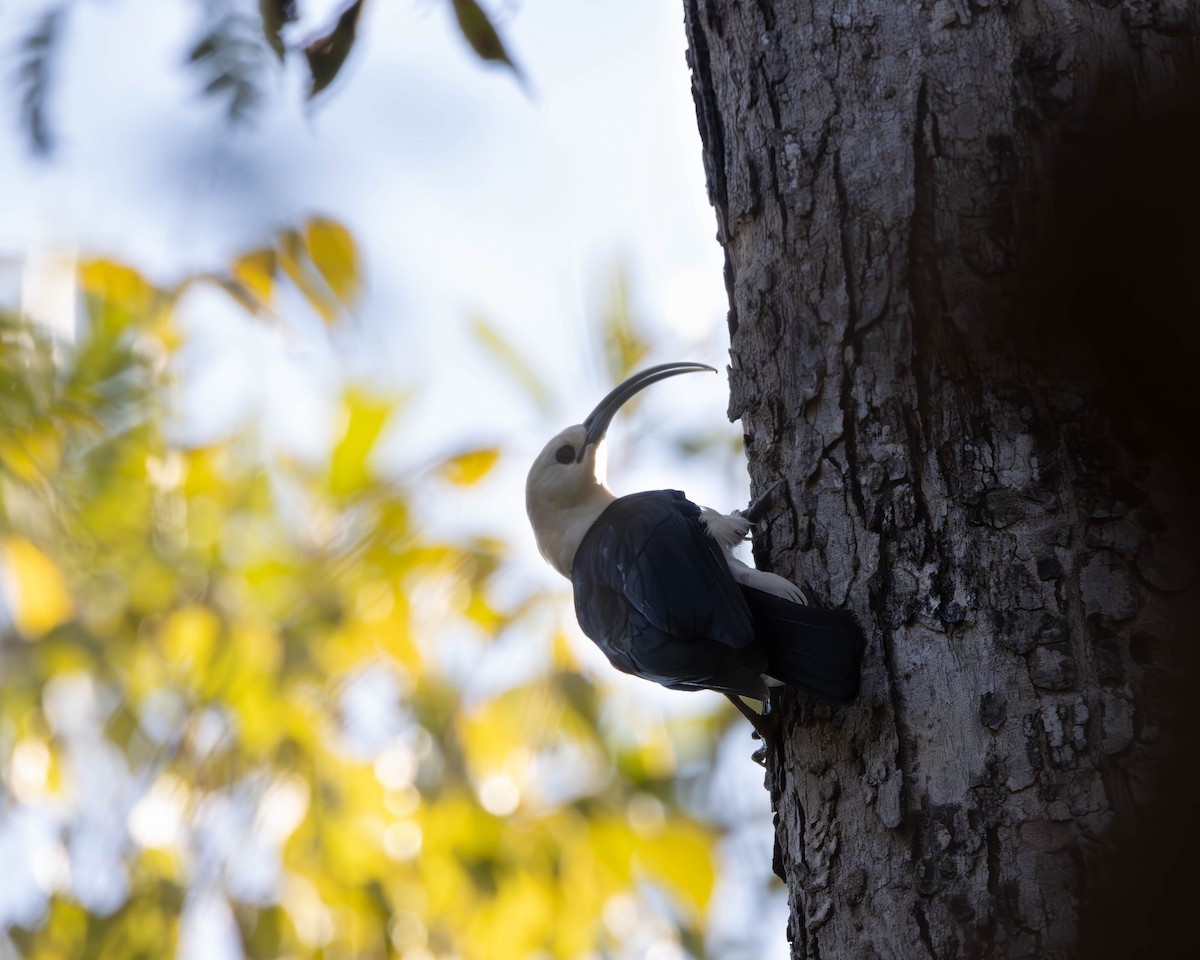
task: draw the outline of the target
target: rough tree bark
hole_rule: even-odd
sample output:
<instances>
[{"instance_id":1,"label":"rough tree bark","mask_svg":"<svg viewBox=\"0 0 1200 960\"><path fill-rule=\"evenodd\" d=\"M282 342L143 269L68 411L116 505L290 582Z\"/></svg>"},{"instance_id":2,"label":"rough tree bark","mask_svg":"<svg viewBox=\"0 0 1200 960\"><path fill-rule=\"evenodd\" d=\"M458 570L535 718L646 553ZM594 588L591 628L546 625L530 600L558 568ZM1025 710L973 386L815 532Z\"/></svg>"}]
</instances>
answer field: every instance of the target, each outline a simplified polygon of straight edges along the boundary
<instances>
[{"instance_id":1,"label":"rough tree bark","mask_svg":"<svg viewBox=\"0 0 1200 960\"><path fill-rule=\"evenodd\" d=\"M852 606L870 636L861 701L836 711L797 696L777 702L784 742L768 761L767 782L777 809L777 868L790 888L794 957L1051 957L1165 955L1178 909L1195 887L1195 735L1184 700L1196 636L1195 427L1190 423L1200 299L1189 275L1200 267L1199 4L1173 0L684 0L693 88L730 300L731 418L742 420L755 488L785 478L791 501L755 533L758 562L808 582L823 601Z\"/></svg>"}]
</instances>

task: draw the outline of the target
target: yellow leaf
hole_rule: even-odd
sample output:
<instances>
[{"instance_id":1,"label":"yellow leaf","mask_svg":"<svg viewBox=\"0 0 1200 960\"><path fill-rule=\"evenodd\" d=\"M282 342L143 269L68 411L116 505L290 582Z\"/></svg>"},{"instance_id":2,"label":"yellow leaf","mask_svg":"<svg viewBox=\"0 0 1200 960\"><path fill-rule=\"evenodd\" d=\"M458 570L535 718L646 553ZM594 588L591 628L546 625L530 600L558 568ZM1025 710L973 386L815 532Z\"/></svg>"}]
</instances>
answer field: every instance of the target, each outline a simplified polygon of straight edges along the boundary
<instances>
[{"instance_id":1,"label":"yellow leaf","mask_svg":"<svg viewBox=\"0 0 1200 960\"><path fill-rule=\"evenodd\" d=\"M139 700L160 690L167 681L164 671L164 664L158 651L145 645L138 645L115 658L123 675L128 678L128 692L132 699Z\"/></svg>"},{"instance_id":2,"label":"yellow leaf","mask_svg":"<svg viewBox=\"0 0 1200 960\"><path fill-rule=\"evenodd\" d=\"M153 305L158 295L154 287L134 269L107 259L84 261L79 267L79 281L81 290L94 301L93 320L109 332L118 332L134 322L150 320L154 315Z\"/></svg>"},{"instance_id":3,"label":"yellow leaf","mask_svg":"<svg viewBox=\"0 0 1200 960\"><path fill-rule=\"evenodd\" d=\"M215 648L220 629L220 623L216 615L206 607L191 605L182 608L173 613L167 622L162 638L163 647L168 659L178 667L193 674L200 674L208 664Z\"/></svg>"},{"instance_id":4,"label":"yellow leaf","mask_svg":"<svg viewBox=\"0 0 1200 960\"><path fill-rule=\"evenodd\" d=\"M276 694L277 688L261 676L242 680L235 688L226 691L226 701L237 719L240 743L241 748L249 754L262 756L267 754L276 747L283 734L279 721L279 702Z\"/></svg>"},{"instance_id":5,"label":"yellow leaf","mask_svg":"<svg viewBox=\"0 0 1200 960\"><path fill-rule=\"evenodd\" d=\"M257 675L272 675L278 670L283 658L283 642L270 625L264 622L246 622L235 625L231 632L230 643L237 651L237 671Z\"/></svg>"},{"instance_id":6,"label":"yellow leaf","mask_svg":"<svg viewBox=\"0 0 1200 960\"><path fill-rule=\"evenodd\" d=\"M327 218L313 218L306 223L305 230L308 249L312 261L336 296L348 307L353 306L361 291L358 254L355 242L350 231L340 224Z\"/></svg>"},{"instance_id":7,"label":"yellow leaf","mask_svg":"<svg viewBox=\"0 0 1200 960\"><path fill-rule=\"evenodd\" d=\"M190 500L194 500L199 496L219 496L224 493L230 472L229 451L226 447L215 446L194 448L184 453L185 465L184 490Z\"/></svg>"},{"instance_id":8,"label":"yellow leaf","mask_svg":"<svg viewBox=\"0 0 1200 960\"><path fill-rule=\"evenodd\" d=\"M601 319L605 353L610 376L615 383L621 381L640 365L650 350L650 345L635 324L629 288L628 274L624 267L619 267L614 274L608 303Z\"/></svg>"},{"instance_id":9,"label":"yellow leaf","mask_svg":"<svg viewBox=\"0 0 1200 960\"><path fill-rule=\"evenodd\" d=\"M464 616L476 624L488 635L494 635L498 633L505 621L504 615L495 609L481 591L471 591L470 599L463 611Z\"/></svg>"},{"instance_id":10,"label":"yellow leaf","mask_svg":"<svg viewBox=\"0 0 1200 960\"><path fill-rule=\"evenodd\" d=\"M519 698L508 693L489 701L470 713L459 717L459 737L463 744L467 762L481 781L486 775L502 768L509 755L530 745L535 729L544 723L543 732L550 730L554 717L544 696L530 695L528 690L521 688L520 693L527 696Z\"/></svg>"},{"instance_id":11,"label":"yellow leaf","mask_svg":"<svg viewBox=\"0 0 1200 960\"><path fill-rule=\"evenodd\" d=\"M498 462L500 451L496 448L481 448L459 454L445 461L441 466L442 475L451 482L459 485L468 486L476 484L486 476Z\"/></svg>"},{"instance_id":12,"label":"yellow leaf","mask_svg":"<svg viewBox=\"0 0 1200 960\"><path fill-rule=\"evenodd\" d=\"M32 481L53 476L60 462L62 450L62 435L52 424L33 424L28 427L12 429L8 437L0 438L0 464L23 480Z\"/></svg>"},{"instance_id":13,"label":"yellow leaf","mask_svg":"<svg viewBox=\"0 0 1200 960\"><path fill-rule=\"evenodd\" d=\"M550 393L543 380L539 377L534 368L494 327L481 317L476 317L472 322L472 330L480 345L512 376L541 411L548 413L553 410L553 402Z\"/></svg>"},{"instance_id":14,"label":"yellow leaf","mask_svg":"<svg viewBox=\"0 0 1200 960\"><path fill-rule=\"evenodd\" d=\"M370 477L368 459L393 409L391 401L372 396L360 390L349 390L343 400L344 431L332 455L329 479L330 489L334 494L343 496L355 493L366 485Z\"/></svg>"},{"instance_id":15,"label":"yellow leaf","mask_svg":"<svg viewBox=\"0 0 1200 960\"><path fill-rule=\"evenodd\" d=\"M255 297L261 304L269 306L272 300L273 289L278 267L276 254L273 249L263 248L246 254L236 259L231 266L231 271L235 280Z\"/></svg>"},{"instance_id":16,"label":"yellow leaf","mask_svg":"<svg viewBox=\"0 0 1200 960\"><path fill-rule=\"evenodd\" d=\"M144 302L154 294L154 288L134 269L107 259L96 259L83 262L80 266L79 275L80 286L84 293L110 300L126 303Z\"/></svg>"},{"instance_id":17,"label":"yellow leaf","mask_svg":"<svg viewBox=\"0 0 1200 960\"><path fill-rule=\"evenodd\" d=\"M563 630L559 629L554 634L551 647L551 665L555 670L570 673L580 670L579 661L571 647L567 635Z\"/></svg>"},{"instance_id":18,"label":"yellow leaf","mask_svg":"<svg viewBox=\"0 0 1200 960\"><path fill-rule=\"evenodd\" d=\"M698 915L702 914L711 895L715 877L712 856L714 839L711 832L694 822L676 820L667 824L659 835L641 839L634 852L634 861L641 870L663 881L667 887Z\"/></svg>"},{"instance_id":19,"label":"yellow leaf","mask_svg":"<svg viewBox=\"0 0 1200 960\"><path fill-rule=\"evenodd\" d=\"M279 232L279 265L326 324L331 325L337 319L338 307L318 278L313 274L307 254L305 241L299 232L293 229L287 229Z\"/></svg>"},{"instance_id":20,"label":"yellow leaf","mask_svg":"<svg viewBox=\"0 0 1200 960\"><path fill-rule=\"evenodd\" d=\"M493 960L522 960L539 954L547 956L543 948L551 943L556 914L557 882L544 872L525 869L506 874L492 899L465 919L465 931L469 943L473 942L478 956L486 956Z\"/></svg>"},{"instance_id":21,"label":"yellow leaf","mask_svg":"<svg viewBox=\"0 0 1200 960\"><path fill-rule=\"evenodd\" d=\"M3 558L13 587L12 618L16 629L27 638L37 638L70 619L74 612L74 604L62 574L54 562L29 541L19 537L9 537L3 543Z\"/></svg>"}]
</instances>

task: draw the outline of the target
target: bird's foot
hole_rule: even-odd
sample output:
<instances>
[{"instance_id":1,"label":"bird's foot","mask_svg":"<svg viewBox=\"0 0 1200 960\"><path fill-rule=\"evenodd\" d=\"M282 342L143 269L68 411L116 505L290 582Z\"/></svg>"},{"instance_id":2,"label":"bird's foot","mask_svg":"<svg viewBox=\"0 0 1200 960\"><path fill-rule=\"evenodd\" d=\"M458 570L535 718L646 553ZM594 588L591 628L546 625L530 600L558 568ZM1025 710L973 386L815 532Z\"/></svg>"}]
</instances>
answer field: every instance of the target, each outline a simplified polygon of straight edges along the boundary
<instances>
[{"instance_id":1,"label":"bird's foot","mask_svg":"<svg viewBox=\"0 0 1200 960\"><path fill-rule=\"evenodd\" d=\"M758 747L754 751L751 755L751 759L759 765L765 767L768 748L767 747L767 742L762 740L761 735L756 731L751 734L753 739L762 741Z\"/></svg>"},{"instance_id":2,"label":"bird's foot","mask_svg":"<svg viewBox=\"0 0 1200 960\"><path fill-rule=\"evenodd\" d=\"M752 759L761 765L765 766L768 749L776 744L777 740L774 718L769 713L768 704L764 701L764 713L758 713L748 706L740 697L733 694L725 695L752 725L754 729L751 737L763 741L752 755Z\"/></svg>"},{"instance_id":3,"label":"bird's foot","mask_svg":"<svg viewBox=\"0 0 1200 960\"><path fill-rule=\"evenodd\" d=\"M735 513L744 517L753 524L759 520L767 504L777 489L785 483L782 479L772 484L748 505L745 510L735 511Z\"/></svg>"}]
</instances>

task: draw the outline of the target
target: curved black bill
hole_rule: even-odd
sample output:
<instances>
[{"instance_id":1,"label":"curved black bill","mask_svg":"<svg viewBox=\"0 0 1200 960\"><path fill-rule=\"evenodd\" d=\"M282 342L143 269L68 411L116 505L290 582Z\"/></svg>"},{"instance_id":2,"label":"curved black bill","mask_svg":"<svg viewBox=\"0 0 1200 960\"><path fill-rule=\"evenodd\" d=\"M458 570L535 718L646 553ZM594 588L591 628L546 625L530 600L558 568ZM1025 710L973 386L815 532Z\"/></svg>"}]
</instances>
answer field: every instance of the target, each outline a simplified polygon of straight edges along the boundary
<instances>
[{"instance_id":1,"label":"curved black bill","mask_svg":"<svg viewBox=\"0 0 1200 960\"><path fill-rule=\"evenodd\" d=\"M682 373L703 371L718 372L712 367L698 362L673 362L654 366L633 375L617 386L602 399L582 423L586 429L585 440L577 455L577 460L581 461L588 446L603 439L610 423L619 409L637 393L646 387L663 379Z\"/></svg>"}]
</instances>

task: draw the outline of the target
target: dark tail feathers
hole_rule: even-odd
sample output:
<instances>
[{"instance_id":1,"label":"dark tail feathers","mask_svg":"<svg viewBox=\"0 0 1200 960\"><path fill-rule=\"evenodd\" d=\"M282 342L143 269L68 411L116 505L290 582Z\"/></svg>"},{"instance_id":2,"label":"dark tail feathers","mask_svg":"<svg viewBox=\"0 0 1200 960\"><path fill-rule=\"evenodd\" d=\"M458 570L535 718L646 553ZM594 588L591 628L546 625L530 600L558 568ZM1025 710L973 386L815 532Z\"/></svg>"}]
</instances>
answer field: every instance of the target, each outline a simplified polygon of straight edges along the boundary
<instances>
[{"instance_id":1,"label":"dark tail feathers","mask_svg":"<svg viewBox=\"0 0 1200 960\"><path fill-rule=\"evenodd\" d=\"M787 684L801 689L821 700L837 704L850 703L859 693L861 660L865 644L865 637L854 615L846 610L833 610L804 606L753 588L742 587L753 617L756 637L765 647L770 676Z\"/></svg>"}]
</instances>

